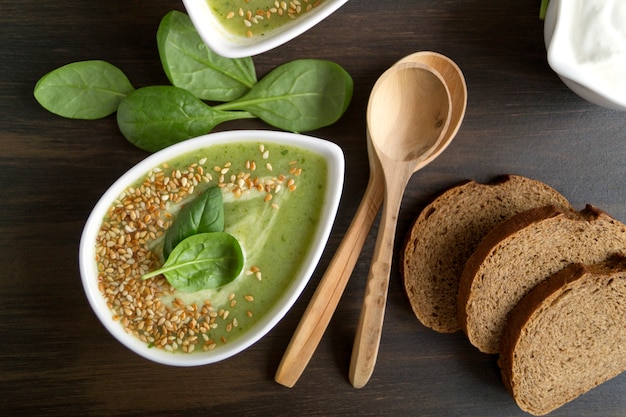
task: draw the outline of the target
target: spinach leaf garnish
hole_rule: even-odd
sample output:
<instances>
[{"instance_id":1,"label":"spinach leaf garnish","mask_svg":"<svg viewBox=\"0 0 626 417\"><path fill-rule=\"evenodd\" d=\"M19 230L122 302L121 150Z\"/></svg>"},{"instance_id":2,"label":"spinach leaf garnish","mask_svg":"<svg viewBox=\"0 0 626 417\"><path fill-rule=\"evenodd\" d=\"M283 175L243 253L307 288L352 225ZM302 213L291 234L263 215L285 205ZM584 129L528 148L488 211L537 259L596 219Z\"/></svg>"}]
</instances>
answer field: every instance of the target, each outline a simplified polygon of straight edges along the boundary
<instances>
[{"instance_id":1,"label":"spinach leaf garnish","mask_svg":"<svg viewBox=\"0 0 626 417\"><path fill-rule=\"evenodd\" d=\"M157 32L157 44L162 65L165 72L172 85L188 90L200 99L211 101L229 101L240 97L247 92L257 82L255 68L251 57L231 59L220 56L207 47L196 31L188 15L178 11L171 11L162 19Z\"/></svg>"},{"instance_id":2,"label":"spinach leaf garnish","mask_svg":"<svg viewBox=\"0 0 626 417\"><path fill-rule=\"evenodd\" d=\"M143 276L142 279L147 279L162 274L175 289L184 292L194 292L206 289L218 288L232 281L241 273L244 263L244 257L242 248L236 238L225 232L198 233L185 239L176 246L162 267Z\"/></svg>"},{"instance_id":3,"label":"spinach leaf garnish","mask_svg":"<svg viewBox=\"0 0 626 417\"><path fill-rule=\"evenodd\" d=\"M255 116L245 112L228 112L216 110L204 103L190 92L184 89L172 86L150 86L137 89L123 100L118 107L117 116L118 127L127 140L136 146L149 152L153 152L187 139L207 133L220 123L231 120L243 118L251 118Z\"/></svg>"},{"instance_id":4,"label":"spinach leaf garnish","mask_svg":"<svg viewBox=\"0 0 626 417\"><path fill-rule=\"evenodd\" d=\"M167 259L174 248L182 241L186 238L199 233L224 232L224 219L223 196L220 188L216 187L210 187L203 193L181 209L177 215L173 223L167 230L164 238L163 249L163 253L164 259Z\"/></svg>"},{"instance_id":5,"label":"spinach leaf garnish","mask_svg":"<svg viewBox=\"0 0 626 417\"><path fill-rule=\"evenodd\" d=\"M291 61L276 68L254 85L248 93L239 99L211 107L186 90L170 86L156 86L140 88L127 96L120 104L117 115L118 125L127 140L146 151L155 151L189 138L207 133L220 123L231 120L256 117L279 129L296 132L308 131L327 126L338 120L347 108L352 96L353 82L349 74L339 65L326 60L304 59Z\"/></svg>"},{"instance_id":6,"label":"spinach leaf garnish","mask_svg":"<svg viewBox=\"0 0 626 417\"><path fill-rule=\"evenodd\" d=\"M540 20L545 20L547 9L549 4L549 0L542 0L541 2L539 16Z\"/></svg>"},{"instance_id":7,"label":"spinach leaf garnish","mask_svg":"<svg viewBox=\"0 0 626 417\"><path fill-rule=\"evenodd\" d=\"M99 60L73 62L56 69L43 76L36 84L34 90L35 99L47 110L62 117L77 119L93 120L105 117L115 112L121 100L134 89L127 77L119 68L107 62Z\"/></svg>"},{"instance_id":8,"label":"spinach leaf garnish","mask_svg":"<svg viewBox=\"0 0 626 417\"><path fill-rule=\"evenodd\" d=\"M348 107L353 93L353 81L349 74L338 64L326 60L312 59L299 59L278 66L264 77L244 96L231 102L214 106L214 110L242 110L253 114L267 123L283 130L298 132L314 130L331 124L337 121Z\"/></svg>"},{"instance_id":9,"label":"spinach leaf garnish","mask_svg":"<svg viewBox=\"0 0 626 417\"><path fill-rule=\"evenodd\" d=\"M344 68L332 62L316 59L295 60L277 67L258 82L252 58L233 59L222 57L212 51L204 44L187 15L176 10L163 17L157 32L157 44L163 68L172 85L143 87L136 91L122 71L105 61L85 61L66 65L42 77L35 86L34 95L43 107L63 117L82 119L95 119L105 117L117 111L118 127L127 140L146 151L157 151L175 143L210 132L219 124L235 119L258 118L272 126L286 131L303 132L325 127L337 121L347 109L353 95L353 80ZM219 102L213 108L204 101Z\"/></svg>"}]
</instances>

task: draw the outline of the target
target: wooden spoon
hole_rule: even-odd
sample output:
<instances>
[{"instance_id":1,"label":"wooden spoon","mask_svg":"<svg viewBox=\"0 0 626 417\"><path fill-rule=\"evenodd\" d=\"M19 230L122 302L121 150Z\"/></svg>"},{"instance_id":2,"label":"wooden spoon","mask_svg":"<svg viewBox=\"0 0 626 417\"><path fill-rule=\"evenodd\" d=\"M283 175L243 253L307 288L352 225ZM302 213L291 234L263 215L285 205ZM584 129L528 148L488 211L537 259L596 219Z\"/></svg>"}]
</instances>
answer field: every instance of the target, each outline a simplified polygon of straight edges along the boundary
<instances>
[{"instance_id":1,"label":"wooden spoon","mask_svg":"<svg viewBox=\"0 0 626 417\"><path fill-rule=\"evenodd\" d=\"M370 143L381 164L385 181L385 197L381 222L366 286L366 290L352 354L349 376L354 388L362 388L368 381L374 369L380 342L389 282L398 214L407 183L417 168L423 166L431 151L445 146L446 131L449 127L452 107L451 93L441 75L430 67L415 61L395 64L381 76L373 88L368 105L367 114Z\"/></svg>"},{"instance_id":2,"label":"wooden spoon","mask_svg":"<svg viewBox=\"0 0 626 417\"><path fill-rule=\"evenodd\" d=\"M368 152L370 171L367 187L354 217L305 311L284 354L275 376L277 382L288 387L293 387L303 372L314 353L326 329L344 291L369 232L383 201L384 184L381 168L368 139ZM432 149L431 153L416 170L428 163L444 150L456 134L464 116L467 99L467 92L463 75L459 68L451 59L438 53L425 51L415 53L404 58L398 62L421 62L431 66L440 72L446 83L460 93L453 96L451 123L457 129L449 129L445 132L446 137L439 146Z\"/></svg>"},{"instance_id":3,"label":"wooden spoon","mask_svg":"<svg viewBox=\"0 0 626 417\"><path fill-rule=\"evenodd\" d=\"M368 234L382 204L384 185L381 167L368 141L368 153L370 172L367 187L354 217L332 259L316 289L293 335L280 363L275 376L275 381L287 387L293 387L301 375L314 353L326 329L344 291Z\"/></svg>"}]
</instances>

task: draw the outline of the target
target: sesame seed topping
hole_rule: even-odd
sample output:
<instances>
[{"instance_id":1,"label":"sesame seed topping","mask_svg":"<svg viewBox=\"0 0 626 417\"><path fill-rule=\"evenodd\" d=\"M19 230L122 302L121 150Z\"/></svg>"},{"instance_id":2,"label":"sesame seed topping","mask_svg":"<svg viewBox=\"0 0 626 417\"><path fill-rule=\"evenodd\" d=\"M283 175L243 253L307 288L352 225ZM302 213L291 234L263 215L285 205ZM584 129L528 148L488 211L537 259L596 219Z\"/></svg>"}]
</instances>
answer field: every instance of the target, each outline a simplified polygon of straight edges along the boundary
<instances>
[{"instance_id":1,"label":"sesame seed topping","mask_svg":"<svg viewBox=\"0 0 626 417\"><path fill-rule=\"evenodd\" d=\"M262 192L264 202L278 211L280 194L286 189L293 191L299 181L296 174L300 169L297 161L291 161L286 167L272 167L269 148L261 143L258 148L260 157L267 161L259 171L252 157L244 162L223 161L206 168L207 158L203 157L185 167L171 169L167 163L153 169L137 184L122 192L108 210L99 230L96 243L96 258L98 274L98 287L111 311L112 318L123 326L126 332L132 334L145 343L159 349L189 353L197 351L210 351L217 347L216 339L226 343L226 338L212 332L223 332L243 324L235 318L227 322L229 315L247 318L254 317L250 309L240 309L235 292L228 293L227 300L215 305L209 300L185 303L163 276L143 281L140 276L159 267L163 260L153 248L155 240L161 239L173 221L175 209L211 183L221 188L223 193L231 193L237 199L251 192ZM264 279L260 268L254 264L245 271L244 276L254 276L259 283ZM242 297L248 306L255 300L254 295L249 293ZM204 171L212 170L220 175L214 179Z\"/></svg>"},{"instance_id":2,"label":"sesame seed topping","mask_svg":"<svg viewBox=\"0 0 626 417\"><path fill-rule=\"evenodd\" d=\"M238 0L242 6L235 10L228 10L223 12L226 20L234 20L237 24L241 24L242 32L249 38L254 36L261 35L267 30L258 24L262 21L272 19L281 19L290 20L295 19L305 13L309 12L314 8L320 5L325 0L303 0L279 1L269 2L264 5L252 6L250 0Z\"/></svg>"}]
</instances>

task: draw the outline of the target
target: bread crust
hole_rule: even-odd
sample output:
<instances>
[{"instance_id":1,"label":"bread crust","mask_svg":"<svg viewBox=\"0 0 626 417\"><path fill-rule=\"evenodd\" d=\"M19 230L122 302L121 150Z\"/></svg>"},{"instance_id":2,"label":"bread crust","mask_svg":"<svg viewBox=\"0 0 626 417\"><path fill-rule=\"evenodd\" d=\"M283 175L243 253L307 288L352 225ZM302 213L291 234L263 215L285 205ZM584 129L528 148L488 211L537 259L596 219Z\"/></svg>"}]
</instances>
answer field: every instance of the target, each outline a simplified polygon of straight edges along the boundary
<instances>
[{"instance_id":1,"label":"bread crust","mask_svg":"<svg viewBox=\"0 0 626 417\"><path fill-rule=\"evenodd\" d=\"M498 353L502 328L511 309L520 298L539 282L569 263L580 261L585 262L591 261L596 262L611 253L626 249L626 227L603 211L588 204L584 209L578 212L565 212L550 206L525 211L496 226L481 242L466 264L459 283L458 302L459 321L471 343L485 353ZM584 248L574 253L553 253L552 248L567 246L568 239ZM489 285L506 285L505 292L497 297L486 298L485 292ZM537 270L511 269L511 265L516 262L521 265L539 265ZM530 233L536 230L546 234L546 238L532 241ZM515 259L504 259L511 253L518 255ZM599 231L606 226L608 231ZM601 239L604 243L598 244Z\"/></svg>"},{"instance_id":2,"label":"bread crust","mask_svg":"<svg viewBox=\"0 0 626 417\"><path fill-rule=\"evenodd\" d=\"M553 205L526 210L525 211L500 224L490 231L481 242L466 263L459 283L458 298L458 305L457 309L459 322L464 332L468 333L467 322L468 317L466 306L470 297L473 283L479 269L482 264L492 251L494 246L507 237L535 222L540 222L548 218L554 217L564 213Z\"/></svg>"},{"instance_id":3,"label":"bread crust","mask_svg":"<svg viewBox=\"0 0 626 417\"><path fill-rule=\"evenodd\" d=\"M568 302L568 292L580 290L585 285L598 287L595 292L601 291L603 287L609 287L614 279L621 280L621 292L626 288L626 257L621 254L612 254L606 261L592 265L573 263L532 288L517 304L511 312L501 339L500 355L498 361L504 385L523 410L535 415L544 415L569 402L598 385L616 376L626 370L626 353L619 348L608 353L614 357L609 358L614 365L610 368L594 367L592 362L584 378L573 379L571 371L567 369L569 361L565 355L572 354L571 350L567 350L562 346L575 346L575 351L581 356L592 361L593 355L600 355L606 360L607 351L591 351L585 347L584 341L574 340L570 342L550 339L547 335L533 333L533 326L547 310L553 309L560 302ZM538 338L545 335L548 340L536 341L538 350L544 351L551 348L556 351L557 355L563 356L562 363L540 364L519 363L529 357L520 345L523 338ZM581 317L575 321L575 326L593 326L592 311L584 306L575 306L572 310ZM619 333L622 341L626 340L626 325L624 314L625 307L621 307L613 321L613 329ZM534 398L522 385L534 383L542 392L559 392L553 396L547 395L543 398ZM550 377L539 380L536 374L524 372L534 366L550 367ZM572 335L579 334L573 326L567 326L570 322L554 324L565 326ZM610 299L606 297L599 300L610 304ZM572 317L562 317L564 322ZM536 343L532 340L527 343Z\"/></svg>"},{"instance_id":4,"label":"bread crust","mask_svg":"<svg viewBox=\"0 0 626 417\"><path fill-rule=\"evenodd\" d=\"M416 316L422 324L438 332L451 333L461 329L457 314L457 291L464 265L484 235L499 222L529 208L549 204L557 205L564 210L573 210L566 198L543 182L516 175L502 175L485 184L468 180L446 190L425 207L413 223L406 237L401 255L401 270L405 291Z\"/></svg>"}]
</instances>

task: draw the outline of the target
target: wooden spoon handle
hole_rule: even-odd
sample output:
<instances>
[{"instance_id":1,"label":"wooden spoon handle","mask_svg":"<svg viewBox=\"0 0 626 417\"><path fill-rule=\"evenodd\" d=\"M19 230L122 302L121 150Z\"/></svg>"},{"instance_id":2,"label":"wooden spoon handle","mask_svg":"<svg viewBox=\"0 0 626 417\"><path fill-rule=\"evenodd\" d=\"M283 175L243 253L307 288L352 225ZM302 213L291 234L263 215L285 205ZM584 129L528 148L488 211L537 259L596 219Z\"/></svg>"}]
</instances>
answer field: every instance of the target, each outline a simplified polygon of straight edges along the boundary
<instances>
[{"instance_id":1,"label":"wooden spoon handle","mask_svg":"<svg viewBox=\"0 0 626 417\"><path fill-rule=\"evenodd\" d=\"M367 187L361 202L353 219L346 233L308 305L279 365L275 377L275 381L287 387L293 387L301 375L310 360L324 333L343 293L373 223L378 213L383 200L384 183L380 174L377 171L374 175L370 175Z\"/></svg>"},{"instance_id":2,"label":"wooden spoon handle","mask_svg":"<svg viewBox=\"0 0 626 417\"><path fill-rule=\"evenodd\" d=\"M381 220L371 265L367 281L364 299L355 337L350 366L349 377L352 384L355 388L362 388L369 381L374 369L378 353L382 332L392 260L397 220L404 187L395 187L401 190L391 190L387 187Z\"/></svg>"}]
</instances>

